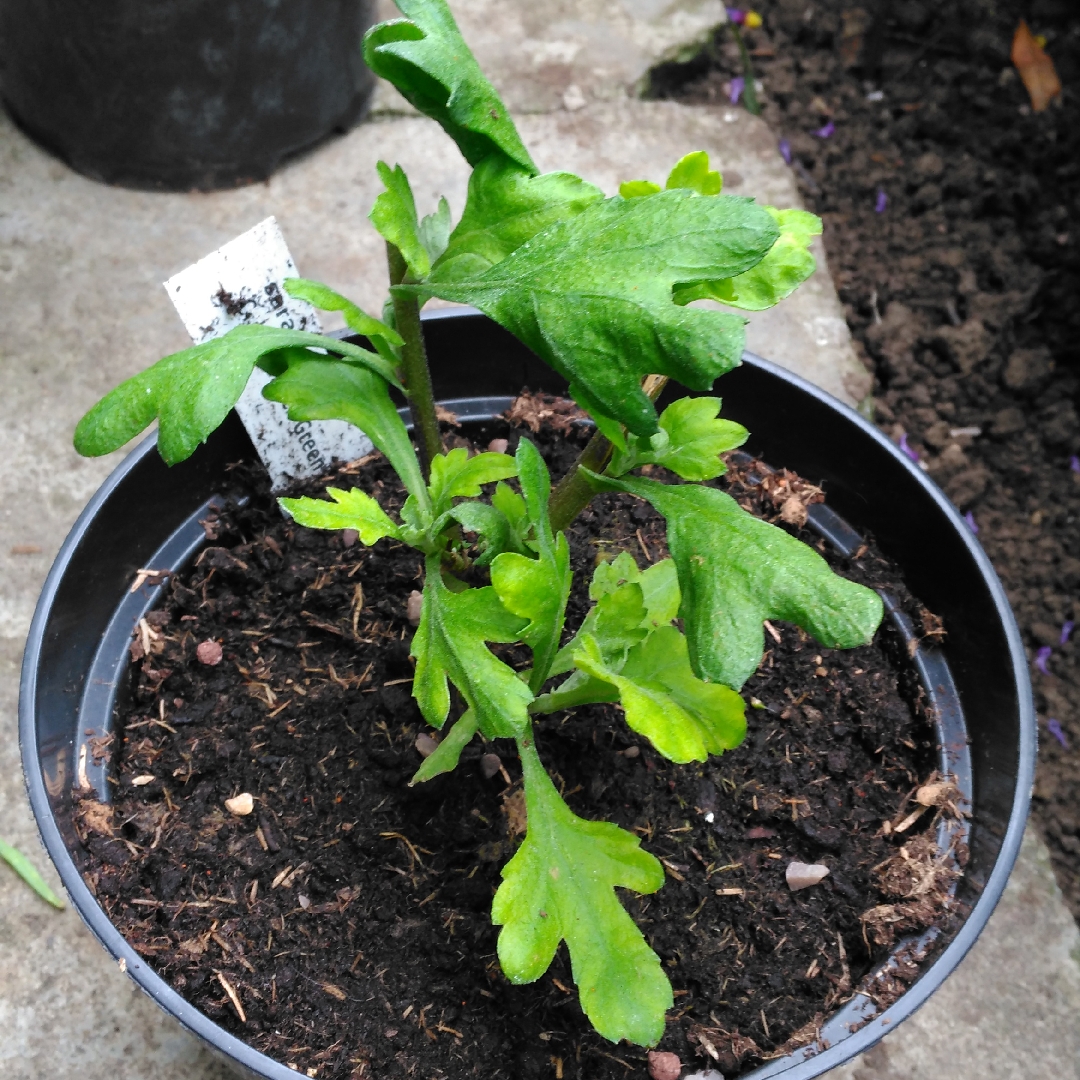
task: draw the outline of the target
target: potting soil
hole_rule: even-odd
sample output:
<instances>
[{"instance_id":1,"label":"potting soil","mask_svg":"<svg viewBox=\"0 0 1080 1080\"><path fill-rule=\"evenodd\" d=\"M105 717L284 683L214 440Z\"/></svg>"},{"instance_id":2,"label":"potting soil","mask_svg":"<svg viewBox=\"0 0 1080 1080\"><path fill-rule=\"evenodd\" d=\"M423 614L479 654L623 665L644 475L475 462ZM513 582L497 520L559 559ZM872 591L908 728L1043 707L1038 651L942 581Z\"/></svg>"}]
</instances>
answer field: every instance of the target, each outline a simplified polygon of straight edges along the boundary
<instances>
[{"instance_id":1,"label":"potting soil","mask_svg":"<svg viewBox=\"0 0 1080 1080\"><path fill-rule=\"evenodd\" d=\"M75 824L86 846L84 877L123 934L169 983L211 1018L280 1062L316 1077L560 1077L602 1080L646 1075L645 1050L599 1038L581 1013L565 947L538 983L512 987L500 972L489 911L501 868L516 848L526 822L513 742L472 743L453 774L409 788L428 729L410 696L408 595L421 584L421 556L388 540L365 549L352 534L308 531L283 519L260 476L244 466L231 473L241 498L204 523L208 544L131 639L133 687L111 747L116 793L111 810L89 800L78 805ZM593 706L537 721L539 754L575 813L630 828L663 863L669 879L654 896L619 895L666 966L677 998L660 1048L730 1075L816 1039L821 1019L847 999L897 935L949 918L952 868L941 862L926 902L911 903L901 865L939 866L930 813L890 840L882 826L904 819L914 790L934 776L935 743L903 645L885 628L871 645L845 652L824 649L790 624L771 625L763 664L744 689L750 730L742 747L702 764L674 766L629 730L616 706ZM567 625L575 629L588 608L587 584L597 561L628 550L642 566L667 555L662 518L629 495L597 498L569 533L576 579ZM748 508L825 547L794 523L818 490L785 472L762 484L752 462L721 481ZM563 408L547 409L563 431L533 433L500 421L473 435L482 447L492 437L536 438L558 477L586 437ZM893 591L927 633L939 633L935 620L909 596L896 570L869 545L850 561L825 553L845 576ZM360 486L394 511L404 492L378 456L336 477L337 486ZM830 874L817 884L793 893L784 878L791 861L825 864ZM888 1001L918 970L910 965L874 991ZM518 667L527 656L513 647L493 647ZM526 421L544 411L528 401L514 414Z\"/></svg>"}]
</instances>

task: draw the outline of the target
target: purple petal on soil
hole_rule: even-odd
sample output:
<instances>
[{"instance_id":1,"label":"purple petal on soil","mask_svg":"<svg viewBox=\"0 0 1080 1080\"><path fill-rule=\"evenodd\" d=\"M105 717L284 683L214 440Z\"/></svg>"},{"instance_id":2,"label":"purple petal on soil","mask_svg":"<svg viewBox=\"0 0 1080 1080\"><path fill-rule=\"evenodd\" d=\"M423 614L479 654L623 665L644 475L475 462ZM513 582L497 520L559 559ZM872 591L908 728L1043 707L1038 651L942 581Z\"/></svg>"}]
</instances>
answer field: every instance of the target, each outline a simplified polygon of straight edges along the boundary
<instances>
[{"instance_id":1,"label":"purple petal on soil","mask_svg":"<svg viewBox=\"0 0 1080 1080\"><path fill-rule=\"evenodd\" d=\"M732 8L727 8L726 10L728 19L737 25L741 25L745 22L746 14L742 9Z\"/></svg>"},{"instance_id":2,"label":"purple petal on soil","mask_svg":"<svg viewBox=\"0 0 1080 1080\"><path fill-rule=\"evenodd\" d=\"M1036 666L1043 675L1050 675L1047 665L1053 649L1049 645L1038 648L1034 662Z\"/></svg>"},{"instance_id":3,"label":"purple petal on soil","mask_svg":"<svg viewBox=\"0 0 1080 1080\"><path fill-rule=\"evenodd\" d=\"M973 533L978 535L979 531L979 528L974 517L973 512L969 511L964 515L964 519Z\"/></svg>"},{"instance_id":4,"label":"purple petal on soil","mask_svg":"<svg viewBox=\"0 0 1080 1080\"><path fill-rule=\"evenodd\" d=\"M737 104L742 94L745 87L745 79L741 76L736 76L730 80L729 95L730 104Z\"/></svg>"},{"instance_id":5,"label":"purple petal on soil","mask_svg":"<svg viewBox=\"0 0 1080 1080\"><path fill-rule=\"evenodd\" d=\"M899 449L912 461L917 463L920 459L919 452L911 447L908 443L906 433L901 435L898 445Z\"/></svg>"},{"instance_id":6,"label":"purple petal on soil","mask_svg":"<svg viewBox=\"0 0 1080 1080\"><path fill-rule=\"evenodd\" d=\"M792 152L790 142L786 139L783 138L779 140L778 147L780 153L785 162L790 165L792 162ZM1075 457L1073 460L1076 461Z\"/></svg>"},{"instance_id":7,"label":"purple petal on soil","mask_svg":"<svg viewBox=\"0 0 1080 1080\"><path fill-rule=\"evenodd\" d=\"M1075 473L1080 473L1080 457L1073 455L1070 458L1070 469Z\"/></svg>"},{"instance_id":8,"label":"purple petal on soil","mask_svg":"<svg viewBox=\"0 0 1080 1080\"><path fill-rule=\"evenodd\" d=\"M1069 750L1069 743L1063 731L1059 722L1053 718L1049 718L1046 723L1047 729L1063 748Z\"/></svg>"},{"instance_id":9,"label":"purple petal on soil","mask_svg":"<svg viewBox=\"0 0 1080 1080\"><path fill-rule=\"evenodd\" d=\"M1066 620L1063 624L1061 630L1059 643L1063 646L1068 643L1076 623L1072 620Z\"/></svg>"},{"instance_id":10,"label":"purple petal on soil","mask_svg":"<svg viewBox=\"0 0 1080 1080\"><path fill-rule=\"evenodd\" d=\"M835 124L830 120L823 126L812 133L821 139L827 139L833 135L835 131Z\"/></svg>"},{"instance_id":11,"label":"purple petal on soil","mask_svg":"<svg viewBox=\"0 0 1080 1080\"><path fill-rule=\"evenodd\" d=\"M884 189L878 189L875 205L875 212L880 214L885 212L888 206L888 197Z\"/></svg>"}]
</instances>

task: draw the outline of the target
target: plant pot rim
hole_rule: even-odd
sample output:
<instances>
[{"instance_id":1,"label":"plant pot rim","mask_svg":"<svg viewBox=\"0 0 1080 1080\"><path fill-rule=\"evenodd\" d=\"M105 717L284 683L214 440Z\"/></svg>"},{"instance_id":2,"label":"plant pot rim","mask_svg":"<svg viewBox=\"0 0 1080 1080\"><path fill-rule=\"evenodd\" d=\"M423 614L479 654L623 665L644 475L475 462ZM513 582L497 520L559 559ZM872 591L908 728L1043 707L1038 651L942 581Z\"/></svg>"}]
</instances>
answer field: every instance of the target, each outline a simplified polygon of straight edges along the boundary
<instances>
[{"instance_id":1,"label":"plant pot rim","mask_svg":"<svg viewBox=\"0 0 1080 1080\"><path fill-rule=\"evenodd\" d=\"M745 1080L783 1075L791 1080L809 1080L865 1051L919 1008L959 963L982 931L1000 898L1020 847L1034 778L1037 731L1025 650L1003 588L990 562L964 520L938 487L875 427L845 404L779 365L747 352L744 363L795 388L846 424L855 426L912 479L952 528L981 577L1000 619L1015 689L1019 744L1016 750L1015 783L1006 826L990 872L965 921L914 983L891 1005L848 1036L811 1055L800 1049L744 1075ZM83 880L59 828L46 784L37 736L38 675L43 655L46 627L64 575L100 509L138 464L156 451L156 435L151 435L134 448L95 493L67 536L48 575L33 618L23 658L19 710L19 733L25 779L31 806L45 846L78 913L100 943L147 994L179 1022L243 1072L270 1080L288 1080L298 1074L225 1030L172 989L114 927ZM488 321L472 309L436 309L424 315L426 326L470 329Z\"/></svg>"}]
</instances>

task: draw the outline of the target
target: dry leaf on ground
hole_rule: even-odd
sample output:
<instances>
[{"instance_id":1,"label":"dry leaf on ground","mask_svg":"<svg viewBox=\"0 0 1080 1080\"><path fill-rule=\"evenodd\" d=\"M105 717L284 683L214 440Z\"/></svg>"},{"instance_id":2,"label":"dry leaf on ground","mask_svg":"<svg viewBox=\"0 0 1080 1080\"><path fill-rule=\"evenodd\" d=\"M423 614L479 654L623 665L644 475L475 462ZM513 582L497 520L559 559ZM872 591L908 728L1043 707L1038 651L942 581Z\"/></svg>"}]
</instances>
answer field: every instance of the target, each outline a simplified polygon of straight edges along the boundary
<instances>
[{"instance_id":1,"label":"dry leaf on ground","mask_svg":"<svg viewBox=\"0 0 1080 1080\"><path fill-rule=\"evenodd\" d=\"M1037 112L1045 110L1053 98L1061 96L1062 87L1053 62L1033 35L1024 20L1020 20L1013 39L1011 59L1018 71L1031 99L1032 109Z\"/></svg>"}]
</instances>

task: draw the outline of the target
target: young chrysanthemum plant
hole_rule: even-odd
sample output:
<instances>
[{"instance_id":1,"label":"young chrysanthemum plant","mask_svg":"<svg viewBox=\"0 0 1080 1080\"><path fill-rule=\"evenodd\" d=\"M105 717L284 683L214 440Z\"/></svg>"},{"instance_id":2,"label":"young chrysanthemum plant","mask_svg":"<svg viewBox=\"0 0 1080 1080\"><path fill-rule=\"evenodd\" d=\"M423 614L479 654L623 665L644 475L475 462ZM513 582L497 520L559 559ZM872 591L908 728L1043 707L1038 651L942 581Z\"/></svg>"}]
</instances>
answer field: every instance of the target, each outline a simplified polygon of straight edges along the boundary
<instances>
[{"instance_id":1,"label":"young chrysanthemum plant","mask_svg":"<svg viewBox=\"0 0 1080 1080\"><path fill-rule=\"evenodd\" d=\"M700 151L678 161L663 189L648 181L629 182L613 198L568 172L539 174L504 107L465 46L444 0L396 0L407 19L379 24L365 38L366 63L445 129L473 168L464 212L453 228L447 202L419 220L405 172L378 165L385 186L369 216L387 243L392 288L382 322L322 285L298 279L286 283L291 294L340 313L372 349L317 335L253 325L165 358L111 392L79 423L74 443L84 455L107 454L159 419L158 448L169 465L184 459L225 419L257 365L274 377L263 394L287 407L292 420L346 419L363 430L394 467L409 495L395 521L363 491L328 489L329 499L283 498L280 504L304 527L356 530L366 546L388 537L422 551L426 567L421 618L411 646L416 663L413 694L426 721L441 731L449 720L452 682L467 705L413 779L417 783L451 770L473 736L515 739L522 763L528 827L524 842L505 868L492 908L502 969L514 984L538 979L566 940L583 1010L603 1037L651 1046L660 1040L673 993L658 958L618 900L616 887L649 894L663 885L663 867L629 831L573 814L546 773L534 743L534 726L547 714L594 702L619 702L628 725L673 762L701 761L741 743L746 727L739 689L761 661L764 619L793 621L829 648L868 643L883 610L876 593L834 575L819 555L781 530L745 513L730 496L703 484L725 471L718 455L746 440L744 427L719 418L719 398L682 397L658 415L653 403L669 378L700 392L741 360L745 319L728 311L686 306L703 297L743 310L764 310L791 292L815 267L807 247L821 225L812 215L721 195L721 179ZM522 439L515 456L442 449L419 319L420 304L430 297L474 305L514 334L565 378L599 430L553 492L545 464L531 442ZM624 491L647 501L666 519L671 557L642 571L627 553L597 569L589 589L595 606L565 644L564 615L572 580L565 528L598 490ZM523 642L531 651L531 668L517 672L493 654L487 643ZM419 453L389 396L391 386L406 393ZM643 464L662 466L685 482L666 484L634 473ZM460 576L470 564L488 572L491 584L470 588Z\"/></svg>"}]
</instances>

